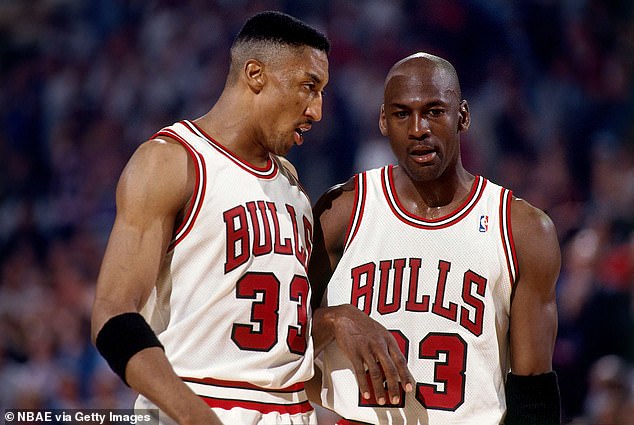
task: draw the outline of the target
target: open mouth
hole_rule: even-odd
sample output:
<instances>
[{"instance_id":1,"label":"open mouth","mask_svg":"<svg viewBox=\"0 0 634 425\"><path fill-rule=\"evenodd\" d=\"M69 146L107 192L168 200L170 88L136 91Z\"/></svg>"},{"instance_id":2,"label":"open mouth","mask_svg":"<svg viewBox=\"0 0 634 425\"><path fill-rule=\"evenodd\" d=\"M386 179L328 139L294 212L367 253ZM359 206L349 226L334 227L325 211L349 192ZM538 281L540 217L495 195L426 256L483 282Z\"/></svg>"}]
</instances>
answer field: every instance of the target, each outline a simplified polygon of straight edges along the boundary
<instances>
[{"instance_id":1,"label":"open mouth","mask_svg":"<svg viewBox=\"0 0 634 425\"><path fill-rule=\"evenodd\" d=\"M409 154L415 162L420 163L425 163L433 161L437 155L437 150L430 146L419 146L421 145L413 147L414 148L410 149Z\"/></svg>"},{"instance_id":2,"label":"open mouth","mask_svg":"<svg viewBox=\"0 0 634 425\"><path fill-rule=\"evenodd\" d=\"M295 130L294 137L296 144L300 145L303 141L303 135L304 131L299 128L296 128Z\"/></svg>"},{"instance_id":3,"label":"open mouth","mask_svg":"<svg viewBox=\"0 0 634 425\"><path fill-rule=\"evenodd\" d=\"M296 128L295 127L294 135L295 144L300 145L303 143L304 139L304 134L308 131L309 131L311 127L310 124L306 124L308 125L303 125Z\"/></svg>"}]
</instances>

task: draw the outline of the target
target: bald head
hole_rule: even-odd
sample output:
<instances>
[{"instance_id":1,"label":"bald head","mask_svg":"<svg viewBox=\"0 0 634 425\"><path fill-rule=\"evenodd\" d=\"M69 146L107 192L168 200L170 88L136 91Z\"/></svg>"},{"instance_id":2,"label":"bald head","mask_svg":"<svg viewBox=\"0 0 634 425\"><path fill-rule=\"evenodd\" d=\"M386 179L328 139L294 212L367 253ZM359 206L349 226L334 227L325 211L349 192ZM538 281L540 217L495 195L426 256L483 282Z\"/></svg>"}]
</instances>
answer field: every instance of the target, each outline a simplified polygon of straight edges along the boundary
<instances>
[{"instance_id":1,"label":"bald head","mask_svg":"<svg viewBox=\"0 0 634 425\"><path fill-rule=\"evenodd\" d=\"M456 70L450 62L440 57L422 52L418 52L403 59L394 64L386 76L384 89L387 93L388 86L404 79L410 79L414 78L423 81L427 80L449 92L453 92L459 101L461 98L461 90L459 81Z\"/></svg>"}]
</instances>

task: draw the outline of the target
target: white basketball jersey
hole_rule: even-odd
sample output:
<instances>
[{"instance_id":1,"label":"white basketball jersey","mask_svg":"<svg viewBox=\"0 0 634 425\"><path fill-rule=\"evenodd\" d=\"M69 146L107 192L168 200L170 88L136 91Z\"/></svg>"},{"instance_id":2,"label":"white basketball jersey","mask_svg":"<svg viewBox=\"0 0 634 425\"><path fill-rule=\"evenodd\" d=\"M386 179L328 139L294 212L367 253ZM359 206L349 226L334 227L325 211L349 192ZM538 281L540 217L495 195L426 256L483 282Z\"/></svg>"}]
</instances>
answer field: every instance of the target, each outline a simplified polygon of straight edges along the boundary
<instances>
[{"instance_id":1,"label":"white basketball jersey","mask_svg":"<svg viewBox=\"0 0 634 425\"><path fill-rule=\"evenodd\" d=\"M183 121L159 131L154 137L169 137L179 142L190 154L196 173L194 194L182 221L178 223L152 296L144 308L143 314L157 334L176 373L211 406L227 409L237 406L266 412L271 409L291 414L311 410L303 389L303 383L312 376L313 350L310 334L310 288L306 274L311 248L313 221L310 201L296 179L272 156L264 168L257 168L241 160L206 134L192 122Z\"/></svg>"},{"instance_id":2,"label":"white basketball jersey","mask_svg":"<svg viewBox=\"0 0 634 425\"><path fill-rule=\"evenodd\" d=\"M413 392L401 395L400 406L381 407L375 400L362 400L349 362L333 342L320 356L317 363L323 370L322 400L325 406L335 411L347 420L373 424L481 424L500 424L505 412L504 386L507 370L510 299L516 268L509 222L511 192L481 177L476 177L467 200L451 214L434 220L423 219L406 211L397 197L392 178L393 166L389 166L356 175L356 208L351 219L343 255L330 281L322 303L328 305L353 304L392 331L408 362L409 367L417 383Z\"/></svg>"}]
</instances>

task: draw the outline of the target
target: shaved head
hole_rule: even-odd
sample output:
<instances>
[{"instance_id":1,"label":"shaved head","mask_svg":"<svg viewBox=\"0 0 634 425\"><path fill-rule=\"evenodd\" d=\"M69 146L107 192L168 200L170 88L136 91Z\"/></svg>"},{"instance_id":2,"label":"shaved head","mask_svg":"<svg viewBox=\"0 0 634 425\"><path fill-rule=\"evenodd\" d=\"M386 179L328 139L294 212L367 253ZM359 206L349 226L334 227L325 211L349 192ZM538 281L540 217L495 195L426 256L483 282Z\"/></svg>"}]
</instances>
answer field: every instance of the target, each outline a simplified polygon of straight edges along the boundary
<instances>
[{"instance_id":1,"label":"shaved head","mask_svg":"<svg viewBox=\"0 0 634 425\"><path fill-rule=\"evenodd\" d=\"M459 101L461 98L461 90L459 81L456 70L450 62L440 57L422 52L418 52L403 59L394 64L386 76L384 88L386 91L391 82L398 80L402 77L411 78L412 75L432 74L432 79L438 83L442 83L446 90L454 93Z\"/></svg>"}]
</instances>

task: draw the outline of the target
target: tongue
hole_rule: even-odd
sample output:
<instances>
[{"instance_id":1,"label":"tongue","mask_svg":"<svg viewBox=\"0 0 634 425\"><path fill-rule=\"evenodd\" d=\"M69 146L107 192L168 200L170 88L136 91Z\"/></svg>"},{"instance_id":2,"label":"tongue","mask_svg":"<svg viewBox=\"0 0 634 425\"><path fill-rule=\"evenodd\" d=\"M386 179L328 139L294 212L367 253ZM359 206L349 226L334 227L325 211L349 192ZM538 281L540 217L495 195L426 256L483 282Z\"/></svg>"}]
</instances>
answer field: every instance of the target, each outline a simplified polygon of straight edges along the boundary
<instances>
[{"instance_id":1,"label":"tongue","mask_svg":"<svg viewBox=\"0 0 634 425\"><path fill-rule=\"evenodd\" d=\"M297 145L301 145L303 142L303 136L296 130L294 133L294 140Z\"/></svg>"}]
</instances>

